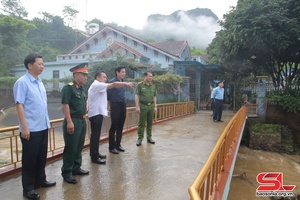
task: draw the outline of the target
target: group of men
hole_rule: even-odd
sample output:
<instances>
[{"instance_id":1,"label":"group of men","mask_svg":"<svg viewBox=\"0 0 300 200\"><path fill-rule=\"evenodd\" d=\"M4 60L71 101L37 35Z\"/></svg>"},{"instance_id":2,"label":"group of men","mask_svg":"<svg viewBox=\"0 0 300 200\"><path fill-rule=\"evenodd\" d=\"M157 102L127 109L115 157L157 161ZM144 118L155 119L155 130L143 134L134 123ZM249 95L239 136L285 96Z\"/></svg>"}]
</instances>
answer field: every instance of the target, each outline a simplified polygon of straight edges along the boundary
<instances>
[{"instance_id":1,"label":"group of men","mask_svg":"<svg viewBox=\"0 0 300 200\"><path fill-rule=\"evenodd\" d=\"M81 169L82 159L81 155L84 144L86 133L86 113L89 119L91 128L90 145L90 152L91 162L99 164L105 164L106 155L99 154L99 143L103 118L108 116L108 108L110 108L111 126L109 132L109 151L113 154L118 154L125 151L121 144L123 128L126 116L126 101L125 94L126 86L133 88L135 83L123 81L127 70L122 66L115 68L115 77L106 84L107 77L105 71L97 71L94 76L94 81L88 89L88 96L86 96L83 86L87 83L88 77L88 63L82 63L70 69L73 74L73 81L63 87L61 94L61 100L64 116L63 127L63 134L65 145L63 153L63 164L61 168L61 174L65 182L72 184L78 183L73 175L88 175L89 171ZM50 124L47 106L47 97L45 88L39 75L44 71L44 63L41 55L30 54L24 59L24 64L27 70L26 74L18 79L14 85L13 91L17 114L19 120L20 134L22 145L22 177L23 195L29 199L40 199L40 195L34 189L41 187L48 187L55 186L56 182L47 181L46 176L45 169L47 157L48 137L48 131ZM139 136L135 145L140 146L144 136L144 130L146 123L147 143L155 144L152 138L152 126L153 116L157 107L156 98L157 90L156 85L152 83L153 77L152 73L148 71L144 73L144 80L137 84L136 88L135 101L136 111L139 115L139 121L137 135Z\"/></svg>"}]
</instances>

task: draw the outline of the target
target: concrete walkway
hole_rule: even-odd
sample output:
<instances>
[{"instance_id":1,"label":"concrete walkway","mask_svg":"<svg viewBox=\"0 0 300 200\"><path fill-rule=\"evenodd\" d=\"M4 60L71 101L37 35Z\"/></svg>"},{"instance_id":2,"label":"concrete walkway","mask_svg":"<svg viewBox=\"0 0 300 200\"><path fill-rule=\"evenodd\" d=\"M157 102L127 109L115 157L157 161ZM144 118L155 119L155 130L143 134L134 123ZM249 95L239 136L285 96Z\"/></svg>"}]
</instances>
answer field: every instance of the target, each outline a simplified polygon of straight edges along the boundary
<instances>
[{"instance_id":1,"label":"concrete walkway","mask_svg":"<svg viewBox=\"0 0 300 200\"><path fill-rule=\"evenodd\" d=\"M62 165L62 159L48 164L46 168L47 180L57 182L56 186L49 188L42 188L35 190L40 194L41 199L50 200L68 199L77 200L90 200L94 199L107 200L182 200L189 199L188 189L207 159L220 135L234 114L232 111L224 111L222 119L226 122L214 123L211 116L212 111L200 110L196 114L153 125L153 138L157 143L154 145L149 144L144 140L141 146L138 148L135 144L137 138L136 132L128 133L123 136L122 145L126 151L117 155L108 152L108 143L104 143L100 144L100 154L107 154L107 161L106 165L98 165L90 162L89 153L89 149L83 150L83 161L82 168L91 172L86 176L75 176L78 182L77 184L73 185L64 182L60 174L60 169ZM21 176L17 174L0 181L0 185L1 199L23 199L22 193Z\"/></svg>"}]
</instances>

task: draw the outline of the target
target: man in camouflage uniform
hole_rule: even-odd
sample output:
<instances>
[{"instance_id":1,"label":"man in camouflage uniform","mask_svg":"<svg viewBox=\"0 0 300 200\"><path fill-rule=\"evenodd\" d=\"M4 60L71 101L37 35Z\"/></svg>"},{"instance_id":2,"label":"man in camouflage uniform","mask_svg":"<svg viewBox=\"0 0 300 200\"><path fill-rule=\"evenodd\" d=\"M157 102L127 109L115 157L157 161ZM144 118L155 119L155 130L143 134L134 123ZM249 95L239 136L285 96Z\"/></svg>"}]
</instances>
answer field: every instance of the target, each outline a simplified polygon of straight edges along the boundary
<instances>
[{"instance_id":1,"label":"man in camouflage uniform","mask_svg":"<svg viewBox=\"0 0 300 200\"><path fill-rule=\"evenodd\" d=\"M63 165L61 169L64 180L68 183L75 184L77 182L73 175L85 175L89 174L89 171L83 170L81 168L82 158L81 154L83 147L85 139L86 131L86 122L85 118L86 114L86 96L84 92L83 85L86 84L88 76L87 63L82 63L70 69L71 72L73 72L74 81L64 86L61 93L61 101L63 105L63 110L65 117L63 124L63 133L65 144L63 155Z\"/></svg>"},{"instance_id":2,"label":"man in camouflage uniform","mask_svg":"<svg viewBox=\"0 0 300 200\"><path fill-rule=\"evenodd\" d=\"M156 85L152 83L153 77L152 73L148 71L144 73L144 81L140 82L137 86L136 89L135 100L136 108L136 112L139 113L139 119L138 130L137 135L138 133L138 139L136 143L137 146L140 146L142 142L144 135L145 123L147 123L146 129L147 135L147 141L148 143L155 144L155 143L152 138L152 121L153 123L154 112L156 112L157 108L156 99L157 89Z\"/></svg>"}]
</instances>

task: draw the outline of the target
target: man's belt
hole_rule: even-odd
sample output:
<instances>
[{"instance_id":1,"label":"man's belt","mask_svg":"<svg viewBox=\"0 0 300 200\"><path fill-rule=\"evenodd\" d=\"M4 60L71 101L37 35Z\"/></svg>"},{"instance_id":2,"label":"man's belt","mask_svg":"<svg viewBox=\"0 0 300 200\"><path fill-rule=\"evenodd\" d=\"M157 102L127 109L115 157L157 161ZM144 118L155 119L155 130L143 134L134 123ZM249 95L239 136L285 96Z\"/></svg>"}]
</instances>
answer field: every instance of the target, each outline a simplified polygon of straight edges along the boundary
<instances>
[{"instance_id":1,"label":"man's belt","mask_svg":"<svg viewBox=\"0 0 300 200\"><path fill-rule=\"evenodd\" d=\"M140 101L141 104L146 105L150 105L154 103L152 100L152 102L148 102Z\"/></svg>"},{"instance_id":2,"label":"man's belt","mask_svg":"<svg viewBox=\"0 0 300 200\"><path fill-rule=\"evenodd\" d=\"M82 119L86 118L86 115L71 115L71 118L78 118Z\"/></svg>"}]
</instances>

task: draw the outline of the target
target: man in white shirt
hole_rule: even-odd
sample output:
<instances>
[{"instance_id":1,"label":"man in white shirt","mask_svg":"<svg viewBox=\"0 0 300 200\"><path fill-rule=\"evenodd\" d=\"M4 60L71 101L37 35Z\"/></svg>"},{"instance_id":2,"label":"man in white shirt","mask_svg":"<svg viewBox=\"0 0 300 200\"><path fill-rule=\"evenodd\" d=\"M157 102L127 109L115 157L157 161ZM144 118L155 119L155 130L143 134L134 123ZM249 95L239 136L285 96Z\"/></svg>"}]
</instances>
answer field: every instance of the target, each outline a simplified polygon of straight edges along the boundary
<instances>
[{"instance_id":1,"label":"man in white shirt","mask_svg":"<svg viewBox=\"0 0 300 200\"><path fill-rule=\"evenodd\" d=\"M88 115L91 127L90 148L90 155L92 163L102 164L106 164L106 160L102 160L106 158L106 155L101 155L99 152L99 142L101 131L103 116L108 116L107 105L107 90L116 87L121 87L128 86L132 88L134 84L131 82L120 82L106 83L107 77L106 73L103 71L97 71L94 76L95 80L94 81L89 88L88 93Z\"/></svg>"}]
</instances>

